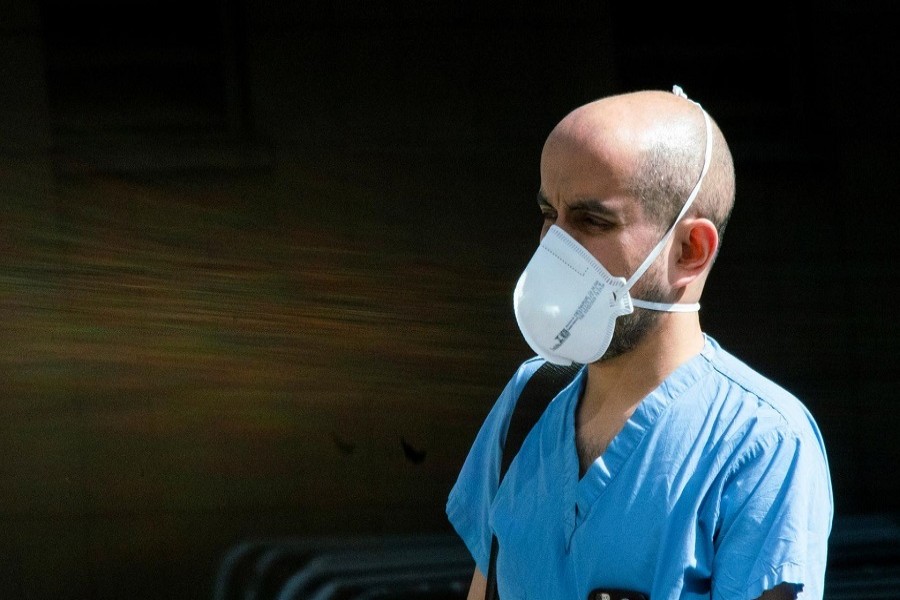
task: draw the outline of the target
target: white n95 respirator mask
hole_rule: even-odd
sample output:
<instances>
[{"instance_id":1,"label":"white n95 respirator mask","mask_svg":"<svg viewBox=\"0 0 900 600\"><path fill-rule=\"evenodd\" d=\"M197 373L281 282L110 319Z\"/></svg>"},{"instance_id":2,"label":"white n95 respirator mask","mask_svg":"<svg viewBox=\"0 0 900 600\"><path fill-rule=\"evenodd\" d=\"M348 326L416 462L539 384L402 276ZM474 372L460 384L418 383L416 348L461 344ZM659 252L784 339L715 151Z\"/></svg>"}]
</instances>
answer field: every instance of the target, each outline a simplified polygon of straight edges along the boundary
<instances>
[{"instance_id":1,"label":"white n95 respirator mask","mask_svg":"<svg viewBox=\"0 0 900 600\"><path fill-rule=\"evenodd\" d=\"M669 304L632 299L629 291L662 251L675 228L696 197L711 160L712 133L708 115L703 109L706 131L706 145L704 163L699 179L674 222L629 280L611 275L597 259L559 226L551 225L515 286L513 302L516 319L525 340L536 353L549 362L561 365L575 363L586 364L599 360L610 346L617 317L631 313L635 307L666 312L691 312L699 310L699 304ZM676 85L675 93L684 95Z\"/></svg>"},{"instance_id":2,"label":"white n95 respirator mask","mask_svg":"<svg viewBox=\"0 0 900 600\"><path fill-rule=\"evenodd\" d=\"M590 253L560 227L553 225L547 232L517 283L514 293L514 310L517 322L525 340L538 355L555 364L588 363L598 360L610 344L617 316L630 314L634 308L623 277L613 277Z\"/></svg>"}]
</instances>

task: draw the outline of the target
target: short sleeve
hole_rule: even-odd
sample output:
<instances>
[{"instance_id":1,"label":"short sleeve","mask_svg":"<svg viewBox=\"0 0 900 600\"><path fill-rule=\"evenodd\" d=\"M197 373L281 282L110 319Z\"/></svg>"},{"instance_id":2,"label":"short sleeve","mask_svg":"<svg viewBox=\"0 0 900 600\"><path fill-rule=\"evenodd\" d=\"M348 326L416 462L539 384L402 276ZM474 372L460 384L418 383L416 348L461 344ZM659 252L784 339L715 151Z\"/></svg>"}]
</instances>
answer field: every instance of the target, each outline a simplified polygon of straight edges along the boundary
<instances>
[{"instance_id":1,"label":"short sleeve","mask_svg":"<svg viewBox=\"0 0 900 600\"><path fill-rule=\"evenodd\" d=\"M487 574L492 535L489 523L490 510L498 487L502 442L505 438L510 418L518 396L527 381L542 363L539 359L532 359L522 364L507 384L484 421L461 468L457 480L449 493L446 510L449 521L467 547L481 572Z\"/></svg>"},{"instance_id":2,"label":"short sleeve","mask_svg":"<svg viewBox=\"0 0 900 600\"><path fill-rule=\"evenodd\" d=\"M714 599L754 599L781 583L793 583L798 593L798 599L822 599L823 592L828 538L832 521L833 501L824 448L818 435L803 436L775 429L743 447L728 474L721 501L719 527L715 542L716 551L712 578Z\"/></svg>"}]
</instances>

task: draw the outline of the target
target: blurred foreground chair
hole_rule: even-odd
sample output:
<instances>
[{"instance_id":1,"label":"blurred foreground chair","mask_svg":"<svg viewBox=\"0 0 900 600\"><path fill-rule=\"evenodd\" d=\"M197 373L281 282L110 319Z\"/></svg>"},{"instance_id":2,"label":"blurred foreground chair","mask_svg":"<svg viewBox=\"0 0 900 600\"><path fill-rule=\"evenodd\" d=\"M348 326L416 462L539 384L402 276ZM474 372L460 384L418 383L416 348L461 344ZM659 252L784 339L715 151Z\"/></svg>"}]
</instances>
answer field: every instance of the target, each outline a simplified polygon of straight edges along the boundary
<instances>
[{"instance_id":1,"label":"blurred foreground chair","mask_svg":"<svg viewBox=\"0 0 900 600\"><path fill-rule=\"evenodd\" d=\"M456 534L354 537L264 538L248 540L230 548L221 561L217 573L213 600L465 600L475 563ZM824 600L900 600L900 515L894 514L836 516L830 541Z\"/></svg>"},{"instance_id":2,"label":"blurred foreground chair","mask_svg":"<svg viewBox=\"0 0 900 600\"><path fill-rule=\"evenodd\" d=\"M398 535L355 537L263 538L245 541L230 548L220 563L216 578L213 600L344 600L368 598L382 600L464 600L475 564L457 536L448 534Z\"/></svg>"}]
</instances>

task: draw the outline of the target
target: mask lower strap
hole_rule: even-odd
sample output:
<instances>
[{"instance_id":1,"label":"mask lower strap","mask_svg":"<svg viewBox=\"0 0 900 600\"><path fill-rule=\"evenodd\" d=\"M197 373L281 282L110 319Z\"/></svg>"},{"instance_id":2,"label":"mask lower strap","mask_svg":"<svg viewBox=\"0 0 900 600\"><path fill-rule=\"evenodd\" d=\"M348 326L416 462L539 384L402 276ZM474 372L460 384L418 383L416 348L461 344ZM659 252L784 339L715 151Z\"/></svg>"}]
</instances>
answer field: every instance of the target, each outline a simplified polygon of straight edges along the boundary
<instances>
[{"instance_id":1,"label":"mask lower strap","mask_svg":"<svg viewBox=\"0 0 900 600\"><path fill-rule=\"evenodd\" d=\"M634 307L663 312L676 312L680 313L695 312L700 310L700 303L677 303L677 304L653 302L636 299L632 299L632 304Z\"/></svg>"}]
</instances>

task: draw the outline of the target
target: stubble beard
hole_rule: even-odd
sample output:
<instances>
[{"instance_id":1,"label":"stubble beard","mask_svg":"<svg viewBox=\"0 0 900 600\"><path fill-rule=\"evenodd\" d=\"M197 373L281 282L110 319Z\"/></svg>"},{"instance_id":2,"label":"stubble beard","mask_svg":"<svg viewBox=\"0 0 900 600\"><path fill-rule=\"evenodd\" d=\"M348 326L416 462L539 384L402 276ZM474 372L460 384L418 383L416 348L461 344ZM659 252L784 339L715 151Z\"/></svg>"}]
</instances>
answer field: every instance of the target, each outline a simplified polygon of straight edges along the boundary
<instances>
[{"instance_id":1,"label":"stubble beard","mask_svg":"<svg viewBox=\"0 0 900 600\"><path fill-rule=\"evenodd\" d=\"M662 315L659 311L635 308L632 313L617 317L610 345L599 361L605 361L623 355L635 349L656 327ZM640 292L640 298L646 301L655 302L670 302L661 286L654 282L650 284Z\"/></svg>"}]
</instances>

